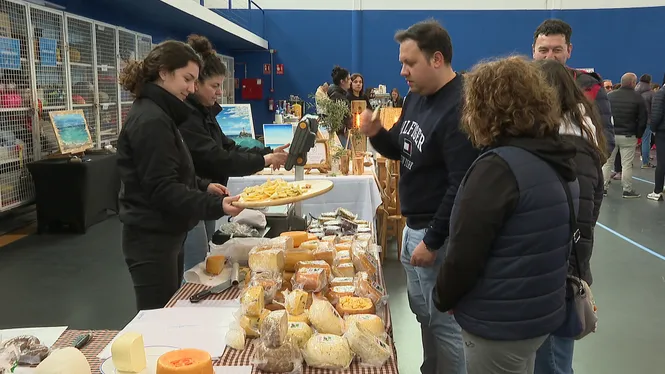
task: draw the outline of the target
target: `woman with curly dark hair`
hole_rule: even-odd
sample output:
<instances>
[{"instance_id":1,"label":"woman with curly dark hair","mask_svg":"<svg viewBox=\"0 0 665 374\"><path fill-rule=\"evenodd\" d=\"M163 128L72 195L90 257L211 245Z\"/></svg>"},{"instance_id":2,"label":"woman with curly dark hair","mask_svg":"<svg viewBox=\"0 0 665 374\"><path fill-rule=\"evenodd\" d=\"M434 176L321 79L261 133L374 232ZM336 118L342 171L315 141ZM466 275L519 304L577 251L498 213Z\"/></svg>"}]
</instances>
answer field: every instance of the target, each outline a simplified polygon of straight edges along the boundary
<instances>
[{"instance_id":1,"label":"woman with curly dark hair","mask_svg":"<svg viewBox=\"0 0 665 374\"><path fill-rule=\"evenodd\" d=\"M513 57L478 65L466 75L462 125L473 143L484 151L472 165L459 188L451 214L449 244L445 261L439 273L433 301L439 310L453 313L463 332L468 374L533 373L536 351L550 334L562 325L566 316L565 302L569 252L572 244L570 204L577 206L579 191L573 161L576 149L562 141L559 135L561 116L559 107L551 104L558 101L557 94L534 64L521 58Z\"/></svg>"}]
</instances>

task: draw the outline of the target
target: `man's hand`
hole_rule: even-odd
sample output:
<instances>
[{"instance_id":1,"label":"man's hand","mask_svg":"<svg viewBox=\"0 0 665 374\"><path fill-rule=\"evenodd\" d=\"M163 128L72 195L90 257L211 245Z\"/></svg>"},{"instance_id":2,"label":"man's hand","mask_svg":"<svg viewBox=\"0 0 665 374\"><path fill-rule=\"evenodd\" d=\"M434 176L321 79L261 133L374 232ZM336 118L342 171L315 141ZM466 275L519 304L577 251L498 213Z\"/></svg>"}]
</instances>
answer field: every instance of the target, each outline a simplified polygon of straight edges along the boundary
<instances>
[{"instance_id":1,"label":"man's hand","mask_svg":"<svg viewBox=\"0 0 665 374\"><path fill-rule=\"evenodd\" d=\"M229 190L224 186L218 183L210 183L207 188L207 192L213 194L220 196L225 196L230 194Z\"/></svg>"},{"instance_id":2,"label":"man's hand","mask_svg":"<svg viewBox=\"0 0 665 374\"><path fill-rule=\"evenodd\" d=\"M290 143L288 143L273 150L273 153L286 153L285 150L287 148L290 146Z\"/></svg>"},{"instance_id":3,"label":"man's hand","mask_svg":"<svg viewBox=\"0 0 665 374\"><path fill-rule=\"evenodd\" d=\"M286 160L287 160L288 154L282 150L281 152L275 153L274 152L270 154L264 156L265 164L266 167L271 166L273 170L277 170L278 169L285 164Z\"/></svg>"},{"instance_id":4,"label":"man's hand","mask_svg":"<svg viewBox=\"0 0 665 374\"><path fill-rule=\"evenodd\" d=\"M231 216L237 216L240 212L244 210L244 208L237 207L231 204L231 203L239 200L240 196L241 195L237 195L232 197L230 196L224 198L223 201L222 205L224 213Z\"/></svg>"},{"instance_id":5,"label":"man's hand","mask_svg":"<svg viewBox=\"0 0 665 374\"><path fill-rule=\"evenodd\" d=\"M426 247L423 241L421 241L414 250L412 254L410 262L412 266L423 267L429 267L434 264L437 255L437 251L430 252Z\"/></svg>"},{"instance_id":6,"label":"man's hand","mask_svg":"<svg viewBox=\"0 0 665 374\"><path fill-rule=\"evenodd\" d=\"M381 130L382 126L380 118L373 119L373 110L367 109L361 113L360 118L360 129L362 133L369 137L375 136Z\"/></svg>"}]
</instances>

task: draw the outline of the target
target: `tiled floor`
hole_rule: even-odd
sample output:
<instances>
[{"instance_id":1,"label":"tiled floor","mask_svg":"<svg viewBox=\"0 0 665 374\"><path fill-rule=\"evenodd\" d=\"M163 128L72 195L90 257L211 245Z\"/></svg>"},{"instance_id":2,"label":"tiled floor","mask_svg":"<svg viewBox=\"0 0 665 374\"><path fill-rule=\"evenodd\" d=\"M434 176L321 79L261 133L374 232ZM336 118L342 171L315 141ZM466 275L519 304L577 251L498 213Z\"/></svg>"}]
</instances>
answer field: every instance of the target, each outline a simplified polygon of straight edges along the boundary
<instances>
[{"instance_id":1,"label":"tiled floor","mask_svg":"<svg viewBox=\"0 0 665 374\"><path fill-rule=\"evenodd\" d=\"M644 196L640 199L630 200L621 199L619 183L614 182L604 203L596 233L596 242L592 264L594 275L594 293L600 309L599 332L577 343L575 367L577 374L602 374L665 373L665 263L665 204L646 200L645 196L652 188L653 170L635 169L634 188ZM120 225L115 217L91 228L86 235L33 235L0 248L0 283L3 287L0 311L0 328L27 326L64 325L81 329L120 329L134 315L134 302L131 284L120 250ZM417 374L422 356L417 323L409 310L406 298L404 273L393 252L385 266L401 374Z\"/></svg>"}]
</instances>

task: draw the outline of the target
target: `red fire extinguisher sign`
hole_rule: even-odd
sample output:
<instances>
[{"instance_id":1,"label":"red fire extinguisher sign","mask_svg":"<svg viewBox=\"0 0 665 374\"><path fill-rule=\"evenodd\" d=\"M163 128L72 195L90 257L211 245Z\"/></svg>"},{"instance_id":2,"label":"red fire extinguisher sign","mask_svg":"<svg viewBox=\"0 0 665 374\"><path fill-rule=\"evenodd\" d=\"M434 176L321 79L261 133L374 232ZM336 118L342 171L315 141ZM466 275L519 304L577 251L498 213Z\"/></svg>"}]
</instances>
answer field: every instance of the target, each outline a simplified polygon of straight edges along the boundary
<instances>
[{"instance_id":1,"label":"red fire extinguisher sign","mask_svg":"<svg viewBox=\"0 0 665 374\"><path fill-rule=\"evenodd\" d=\"M269 64L264 64L263 70L264 69L263 73L266 75L270 75L271 73L271 64L267 63Z\"/></svg>"},{"instance_id":2,"label":"red fire extinguisher sign","mask_svg":"<svg viewBox=\"0 0 665 374\"><path fill-rule=\"evenodd\" d=\"M284 73L284 65L282 64L277 64L276 67L276 74L279 75L283 75Z\"/></svg>"}]
</instances>

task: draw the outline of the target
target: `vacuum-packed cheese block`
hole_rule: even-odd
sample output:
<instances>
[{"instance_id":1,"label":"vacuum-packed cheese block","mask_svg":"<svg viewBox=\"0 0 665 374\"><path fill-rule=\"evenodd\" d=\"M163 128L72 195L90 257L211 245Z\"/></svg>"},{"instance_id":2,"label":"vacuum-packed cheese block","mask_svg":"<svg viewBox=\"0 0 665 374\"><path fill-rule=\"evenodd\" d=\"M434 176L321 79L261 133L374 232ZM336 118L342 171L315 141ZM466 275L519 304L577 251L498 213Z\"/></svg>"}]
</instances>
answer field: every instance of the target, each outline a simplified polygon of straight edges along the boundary
<instances>
[{"instance_id":1,"label":"vacuum-packed cheese block","mask_svg":"<svg viewBox=\"0 0 665 374\"><path fill-rule=\"evenodd\" d=\"M294 373L299 372L302 365L302 356L297 346L289 341L277 348L269 348L262 341L255 345L254 354L250 362L258 369L268 373Z\"/></svg>"},{"instance_id":2,"label":"vacuum-packed cheese block","mask_svg":"<svg viewBox=\"0 0 665 374\"><path fill-rule=\"evenodd\" d=\"M352 252L352 257L355 267L358 271L362 271L367 273L372 279L375 279L379 268L379 265L376 257L370 252L372 251L362 249L357 246L354 246Z\"/></svg>"},{"instance_id":3,"label":"vacuum-packed cheese block","mask_svg":"<svg viewBox=\"0 0 665 374\"><path fill-rule=\"evenodd\" d=\"M334 244L338 243L338 236L334 235L327 235L329 236L325 236L320 240L323 241L328 242L334 245Z\"/></svg>"},{"instance_id":4,"label":"vacuum-packed cheese block","mask_svg":"<svg viewBox=\"0 0 665 374\"><path fill-rule=\"evenodd\" d=\"M270 239L269 245L273 248L282 249L286 251L287 250L292 250L294 247L294 242L292 237L288 236L279 236L281 237L277 237Z\"/></svg>"},{"instance_id":5,"label":"vacuum-packed cheese block","mask_svg":"<svg viewBox=\"0 0 665 374\"><path fill-rule=\"evenodd\" d=\"M91 374L91 368L84 354L79 350L73 347L65 347L67 348L57 349L52 351L49 356L44 359L34 370L35 374Z\"/></svg>"},{"instance_id":6,"label":"vacuum-packed cheese block","mask_svg":"<svg viewBox=\"0 0 665 374\"><path fill-rule=\"evenodd\" d=\"M243 315L239 317L238 322L240 326L244 329L247 338L255 338L260 336L260 327L264 318L271 312L265 308L258 316L251 316Z\"/></svg>"},{"instance_id":7,"label":"vacuum-packed cheese block","mask_svg":"<svg viewBox=\"0 0 665 374\"><path fill-rule=\"evenodd\" d=\"M342 243L349 243L353 242L355 238L354 235L347 235L339 238L339 241Z\"/></svg>"},{"instance_id":8,"label":"vacuum-packed cheese block","mask_svg":"<svg viewBox=\"0 0 665 374\"><path fill-rule=\"evenodd\" d=\"M289 314L298 315L304 313L306 309L309 296L307 292L300 289L294 289L285 296L285 308Z\"/></svg>"},{"instance_id":9,"label":"vacuum-packed cheese block","mask_svg":"<svg viewBox=\"0 0 665 374\"><path fill-rule=\"evenodd\" d=\"M262 322L260 333L261 339L267 348L276 348L282 345L285 341L288 330L288 316L286 310L280 310L278 311L274 311L269 313Z\"/></svg>"},{"instance_id":10,"label":"vacuum-packed cheese block","mask_svg":"<svg viewBox=\"0 0 665 374\"><path fill-rule=\"evenodd\" d=\"M371 314L375 313L375 308L374 304L371 299L363 297L347 296L342 296L339 300L336 306L336 309L340 315L344 316L354 314Z\"/></svg>"},{"instance_id":11,"label":"vacuum-packed cheese block","mask_svg":"<svg viewBox=\"0 0 665 374\"><path fill-rule=\"evenodd\" d=\"M294 271L285 271L283 274L283 283L290 283L295 273Z\"/></svg>"},{"instance_id":12,"label":"vacuum-packed cheese block","mask_svg":"<svg viewBox=\"0 0 665 374\"><path fill-rule=\"evenodd\" d=\"M336 254L335 250L331 244L326 242L320 242L317 247L314 251L314 256L315 260L320 260L325 262L332 266Z\"/></svg>"},{"instance_id":13,"label":"vacuum-packed cheese block","mask_svg":"<svg viewBox=\"0 0 665 374\"><path fill-rule=\"evenodd\" d=\"M327 281L326 274L324 270L320 268L302 268L297 271L292 281L293 287L295 289L301 289L310 292L318 292L324 289L327 285Z\"/></svg>"},{"instance_id":14,"label":"vacuum-packed cheese block","mask_svg":"<svg viewBox=\"0 0 665 374\"><path fill-rule=\"evenodd\" d=\"M281 249L269 249L271 250L256 251L252 250L249 254L249 259L248 261L250 269L254 272L264 272L269 271L282 273L285 263L285 251Z\"/></svg>"},{"instance_id":15,"label":"vacuum-packed cheese block","mask_svg":"<svg viewBox=\"0 0 665 374\"><path fill-rule=\"evenodd\" d=\"M117 370L130 373L138 373L145 369L147 364L143 337L141 334L134 332L128 332L121 335L115 339L111 346L112 361Z\"/></svg>"},{"instance_id":16,"label":"vacuum-packed cheese block","mask_svg":"<svg viewBox=\"0 0 665 374\"><path fill-rule=\"evenodd\" d=\"M207 273L213 275L218 275L222 273L226 259L225 256L219 255L211 255L206 257L205 266Z\"/></svg>"},{"instance_id":17,"label":"vacuum-packed cheese block","mask_svg":"<svg viewBox=\"0 0 665 374\"><path fill-rule=\"evenodd\" d=\"M384 299L385 293L385 289L377 282L371 279L366 272L359 272L357 275L355 284L356 288L356 296L366 297L371 299L375 304L381 303Z\"/></svg>"},{"instance_id":18,"label":"vacuum-packed cheese block","mask_svg":"<svg viewBox=\"0 0 665 374\"><path fill-rule=\"evenodd\" d=\"M296 264L295 272L296 270L296 273L299 269L306 268L320 268L325 270L326 274L326 278L328 281L331 277L332 272L331 270L331 266L327 262L319 260L314 260L316 261L302 261Z\"/></svg>"},{"instance_id":19,"label":"vacuum-packed cheese block","mask_svg":"<svg viewBox=\"0 0 665 374\"><path fill-rule=\"evenodd\" d=\"M354 286L355 284L355 279L352 277L336 277L331 280L330 285L331 287L344 286Z\"/></svg>"},{"instance_id":20,"label":"vacuum-packed cheese block","mask_svg":"<svg viewBox=\"0 0 665 374\"><path fill-rule=\"evenodd\" d=\"M316 334L307 342L302 352L305 360L308 366L315 368L338 370L342 370L348 368L353 359L353 354L346 339L340 336L328 334Z\"/></svg>"},{"instance_id":21,"label":"vacuum-packed cheese block","mask_svg":"<svg viewBox=\"0 0 665 374\"><path fill-rule=\"evenodd\" d=\"M344 316L347 328L353 323L357 323L378 338L385 341L387 337L383 320L375 314L355 314L353 315L348 315Z\"/></svg>"},{"instance_id":22,"label":"vacuum-packed cheese block","mask_svg":"<svg viewBox=\"0 0 665 374\"><path fill-rule=\"evenodd\" d=\"M349 251L339 251L341 252L337 252L337 254L335 258L335 265L347 263L352 263L352 261L351 256Z\"/></svg>"},{"instance_id":23,"label":"vacuum-packed cheese block","mask_svg":"<svg viewBox=\"0 0 665 374\"><path fill-rule=\"evenodd\" d=\"M295 249L289 250L285 252L285 262L284 269L289 272L294 272L296 268L298 263L302 261L314 261L314 255L312 251L306 249L302 249L298 248L300 249Z\"/></svg>"},{"instance_id":24,"label":"vacuum-packed cheese block","mask_svg":"<svg viewBox=\"0 0 665 374\"><path fill-rule=\"evenodd\" d=\"M313 240L318 240L318 236L315 234L311 232L309 232L308 235L308 241Z\"/></svg>"},{"instance_id":25,"label":"vacuum-packed cheese block","mask_svg":"<svg viewBox=\"0 0 665 374\"><path fill-rule=\"evenodd\" d=\"M363 364L374 367L381 367L391 356L391 350L387 344L354 321L348 328L344 336L348 342L351 349L361 360Z\"/></svg>"},{"instance_id":26,"label":"vacuum-packed cheese block","mask_svg":"<svg viewBox=\"0 0 665 374\"><path fill-rule=\"evenodd\" d=\"M288 326L288 330L287 337L289 339L296 345L300 348L303 348L308 340L310 339L313 333L311 328L308 324L301 322L289 322Z\"/></svg>"},{"instance_id":27,"label":"vacuum-packed cheese block","mask_svg":"<svg viewBox=\"0 0 665 374\"><path fill-rule=\"evenodd\" d=\"M346 296L353 296L355 291L355 286L337 286L330 288L327 296L329 301L336 305L340 298Z\"/></svg>"},{"instance_id":28,"label":"vacuum-packed cheese block","mask_svg":"<svg viewBox=\"0 0 665 374\"><path fill-rule=\"evenodd\" d=\"M299 247L299 249L309 250L311 251L316 250L319 244L319 241L315 239L316 240L309 240L302 243Z\"/></svg>"},{"instance_id":29,"label":"vacuum-packed cheese block","mask_svg":"<svg viewBox=\"0 0 665 374\"><path fill-rule=\"evenodd\" d=\"M355 269L353 263L343 263L333 267L333 272L336 277L354 277L355 275Z\"/></svg>"},{"instance_id":30,"label":"vacuum-packed cheese block","mask_svg":"<svg viewBox=\"0 0 665 374\"><path fill-rule=\"evenodd\" d=\"M343 333L344 322L339 314L328 300L324 299L315 298L309 310L309 316L311 324L319 333L339 335Z\"/></svg>"},{"instance_id":31,"label":"vacuum-packed cheese block","mask_svg":"<svg viewBox=\"0 0 665 374\"><path fill-rule=\"evenodd\" d=\"M292 231L290 232L285 232L281 234L280 235L280 236L284 236L291 237L293 240L293 245L294 247L298 247L304 242L308 240L308 233L304 231Z\"/></svg>"},{"instance_id":32,"label":"vacuum-packed cheese block","mask_svg":"<svg viewBox=\"0 0 665 374\"><path fill-rule=\"evenodd\" d=\"M264 309L265 308L264 293L263 287L259 285L247 287L243 293L240 300L242 309L244 314L248 316L259 316Z\"/></svg>"},{"instance_id":33,"label":"vacuum-packed cheese block","mask_svg":"<svg viewBox=\"0 0 665 374\"><path fill-rule=\"evenodd\" d=\"M180 349L168 352L158 358L156 374L214 374L214 372L211 357L209 353L205 351L197 349L188 348L186 349Z\"/></svg>"},{"instance_id":34,"label":"vacuum-packed cheese block","mask_svg":"<svg viewBox=\"0 0 665 374\"><path fill-rule=\"evenodd\" d=\"M225 341L226 345L232 348L240 351L244 349L246 340L246 334L244 329L238 325L234 324L228 330L225 337Z\"/></svg>"},{"instance_id":35,"label":"vacuum-packed cheese block","mask_svg":"<svg viewBox=\"0 0 665 374\"><path fill-rule=\"evenodd\" d=\"M252 272L250 280L247 284L248 287L255 286L262 286L264 291L264 300L265 304L269 304L273 302L273 300L278 292L282 286L282 277L281 273L273 272L264 272L258 273Z\"/></svg>"},{"instance_id":36,"label":"vacuum-packed cheese block","mask_svg":"<svg viewBox=\"0 0 665 374\"><path fill-rule=\"evenodd\" d=\"M350 251L351 249L351 244L353 243L345 242L343 243L339 243L334 245L337 252L344 251Z\"/></svg>"}]
</instances>

